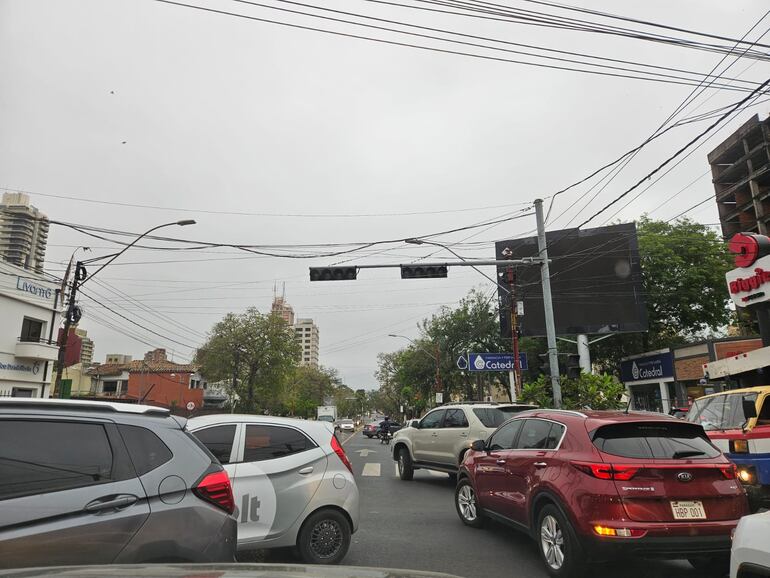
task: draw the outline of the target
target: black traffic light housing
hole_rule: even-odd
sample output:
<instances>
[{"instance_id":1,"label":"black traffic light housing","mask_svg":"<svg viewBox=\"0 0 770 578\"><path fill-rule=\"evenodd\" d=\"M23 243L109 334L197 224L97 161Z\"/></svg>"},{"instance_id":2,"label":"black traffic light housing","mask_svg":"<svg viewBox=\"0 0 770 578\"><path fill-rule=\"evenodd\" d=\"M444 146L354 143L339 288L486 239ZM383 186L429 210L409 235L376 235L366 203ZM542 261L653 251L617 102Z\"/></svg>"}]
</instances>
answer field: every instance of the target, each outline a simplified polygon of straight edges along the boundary
<instances>
[{"instance_id":1,"label":"black traffic light housing","mask_svg":"<svg viewBox=\"0 0 770 578\"><path fill-rule=\"evenodd\" d=\"M310 281L356 280L358 271L357 267L352 267L339 266L335 267L310 267Z\"/></svg>"},{"instance_id":2,"label":"black traffic light housing","mask_svg":"<svg viewBox=\"0 0 770 578\"><path fill-rule=\"evenodd\" d=\"M580 354L568 354L567 358L566 369L566 374L568 378L573 379L578 379L581 373L580 360Z\"/></svg>"},{"instance_id":3,"label":"black traffic light housing","mask_svg":"<svg viewBox=\"0 0 770 578\"><path fill-rule=\"evenodd\" d=\"M448 270L447 266L434 266L412 265L401 265L401 279L408 279L433 278L447 278Z\"/></svg>"}]
</instances>

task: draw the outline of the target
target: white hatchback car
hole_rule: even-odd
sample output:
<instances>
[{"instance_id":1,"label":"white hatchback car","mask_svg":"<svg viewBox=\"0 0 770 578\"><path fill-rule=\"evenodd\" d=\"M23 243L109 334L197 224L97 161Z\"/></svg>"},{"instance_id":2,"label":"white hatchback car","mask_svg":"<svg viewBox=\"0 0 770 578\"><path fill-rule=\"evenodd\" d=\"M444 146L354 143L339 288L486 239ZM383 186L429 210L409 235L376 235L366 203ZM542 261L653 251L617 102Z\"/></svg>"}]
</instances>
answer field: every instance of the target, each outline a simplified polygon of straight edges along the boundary
<instances>
[{"instance_id":1,"label":"white hatchback car","mask_svg":"<svg viewBox=\"0 0 770 578\"><path fill-rule=\"evenodd\" d=\"M235 516L238 522L238 551L295 546L304 562L318 564L337 564L345 557L359 521L359 494L350 463L330 424L326 422L253 415L220 414L193 418L188 421L187 428L223 465L232 481L236 507Z\"/></svg>"},{"instance_id":2,"label":"white hatchback car","mask_svg":"<svg viewBox=\"0 0 770 578\"><path fill-rule=\"evenodd\" d=\"M345 418L338 421L338 427L341 431L354 432L355 428L355 424L353 420Z\"/></svg>"},{"instance_id":3,"label":"white hatchback car","mask_svg":"<svg viewBox=\"0 0 770 578\"><path fill-rule=\"evenodd\" d=\"M768 544L768 536L770 536L770 512L764 512L745 517L741 519L735 531L732 545L730 578L765 578L770 577L770 544Z\"/></svg>"}]
</instances>

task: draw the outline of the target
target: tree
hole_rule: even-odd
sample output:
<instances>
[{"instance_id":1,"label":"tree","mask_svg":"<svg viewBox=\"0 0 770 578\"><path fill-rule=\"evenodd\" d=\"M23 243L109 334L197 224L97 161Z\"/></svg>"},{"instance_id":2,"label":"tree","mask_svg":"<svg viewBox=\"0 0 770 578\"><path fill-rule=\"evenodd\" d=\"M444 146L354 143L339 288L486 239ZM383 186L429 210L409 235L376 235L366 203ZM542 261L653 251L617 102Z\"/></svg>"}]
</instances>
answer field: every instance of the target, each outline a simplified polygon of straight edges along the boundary
<instances>
[{"instance_id":1,"label":"tree","mask_svg":"<svg viewBox=\"0 0 770 578\"><path fill-rule=\"evenodd\" d=\"M378 357L378 369L375 375L380 383L380 391L391 409L399 410L402 404L406 413L418 414L428 407L436 390L437 363L445 401L455 394L467 399L482 398L485 387L502 385L507 389L507 374L484 374L472 379L468 372L460 371L456 364L458 357L469 352L510 352L510 340L501 338L497 313L493 305L496 301L473 289L455 308L444 307L436 314L419 324L420 335L408 346L392 353L381 353Z\"/></svg>"},{"instance_id":2,"label":"tree","mask_svg":"<svg viewBox=\"0 0 770 578\"><path fill-rule=\"evenodd\" d=\"M250 308L245 313L239 314L230 313L213 327L206 342L196 353L195 362L200 365L202 373L211 381L232 379L233 373L237 372L236 391L239 399L236 403L236 410L247 413L256 413L261 409L276 410L288 378L294 370L300 355L300 348L290 327L279 315L261 315L255 308Z\"/></svg>"},{"instance_id":3,"label":"tree","mask_svg":"<svg viewBox=\"0 0 770 578\"><path fill-rule=\"evenodd\" d=\"M571 379L566 376L561 376L561 380L564 409L592 409L596 410L613 409L619 409L621 397L624 392L624 386L616 380L613 376L588 374L582 373L577 379ZM549 377L542 375L536 380L525 384L522 391L522 401L547 408L552 406L553 395Z\"/></svg>"}]
</instances>

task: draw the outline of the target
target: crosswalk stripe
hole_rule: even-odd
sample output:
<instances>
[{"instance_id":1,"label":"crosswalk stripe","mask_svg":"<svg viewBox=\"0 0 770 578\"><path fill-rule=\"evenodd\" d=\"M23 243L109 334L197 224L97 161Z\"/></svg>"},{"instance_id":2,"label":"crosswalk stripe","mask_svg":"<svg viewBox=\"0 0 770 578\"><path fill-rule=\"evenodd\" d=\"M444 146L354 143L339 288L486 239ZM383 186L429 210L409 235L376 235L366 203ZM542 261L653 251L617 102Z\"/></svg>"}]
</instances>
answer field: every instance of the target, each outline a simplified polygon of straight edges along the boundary
<instances>
[{"instance_id":1,"label":"crosswalk stripe","mask_svg":"<svg viewBox=\"0 0 770 578\"><path fill-rule=\"evenodd\" d=\"M396 462L394 462L394 466L395 474L398 478L400 476L398 467L398 463Z\"/></svg>"},{"instance_id":2,"label":"crosswalk stripe","mask_svg":"<svg viewBox=\"0 0 770 578\"><path fill-rule=\"evenodd\" d=\"M442 472L431 470L427 470L429 474L435 477L444 477L448 474Z\"/></svg>"},{"instance_id":3,"label":"crosswalk stripe","mask_svg":"<svg viewBox=\"0 0 770 578\"><path fill-rule=\"evenodd\" d=\"M363 476L379 477L381 474L381 463L366 463L363 468L362 475Z\"/></svg>"}]
</instances>

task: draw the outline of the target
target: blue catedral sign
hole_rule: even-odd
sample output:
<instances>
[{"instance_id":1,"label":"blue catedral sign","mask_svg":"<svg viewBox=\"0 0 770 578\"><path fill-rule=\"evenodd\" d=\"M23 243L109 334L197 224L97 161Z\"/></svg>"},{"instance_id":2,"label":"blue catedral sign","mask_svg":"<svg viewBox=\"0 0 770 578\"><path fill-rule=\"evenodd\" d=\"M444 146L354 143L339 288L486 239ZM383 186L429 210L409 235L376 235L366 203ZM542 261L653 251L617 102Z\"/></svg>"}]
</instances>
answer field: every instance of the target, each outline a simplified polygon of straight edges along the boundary
<instances>
[{"instance_id":1,"label":"blue catedral sign","mask_svg":"<svg viewBox=\"0 0 770 578\"><path fill-rule=\"evenodd\" d=\"M510 371L514 370L514 357L512 354L500 353L470 353L468 358L467 371L478 372ZM524 370L528 370L527 357L525 352L519 352L520 365L520 369Z\"/></svg>"},{"instance_id":2,"label":"blue catedral sign","mask_svg":"<svg viewBox=\"0 0 770 578\"><path fill-rule=\"evenodd\" d=\"M637 358L621 362L621 378L624 383L652 380L660 381L673 378L674 372L673 361L673 357L671 353L664 353Z\"/></svg>"}]
</instances>

